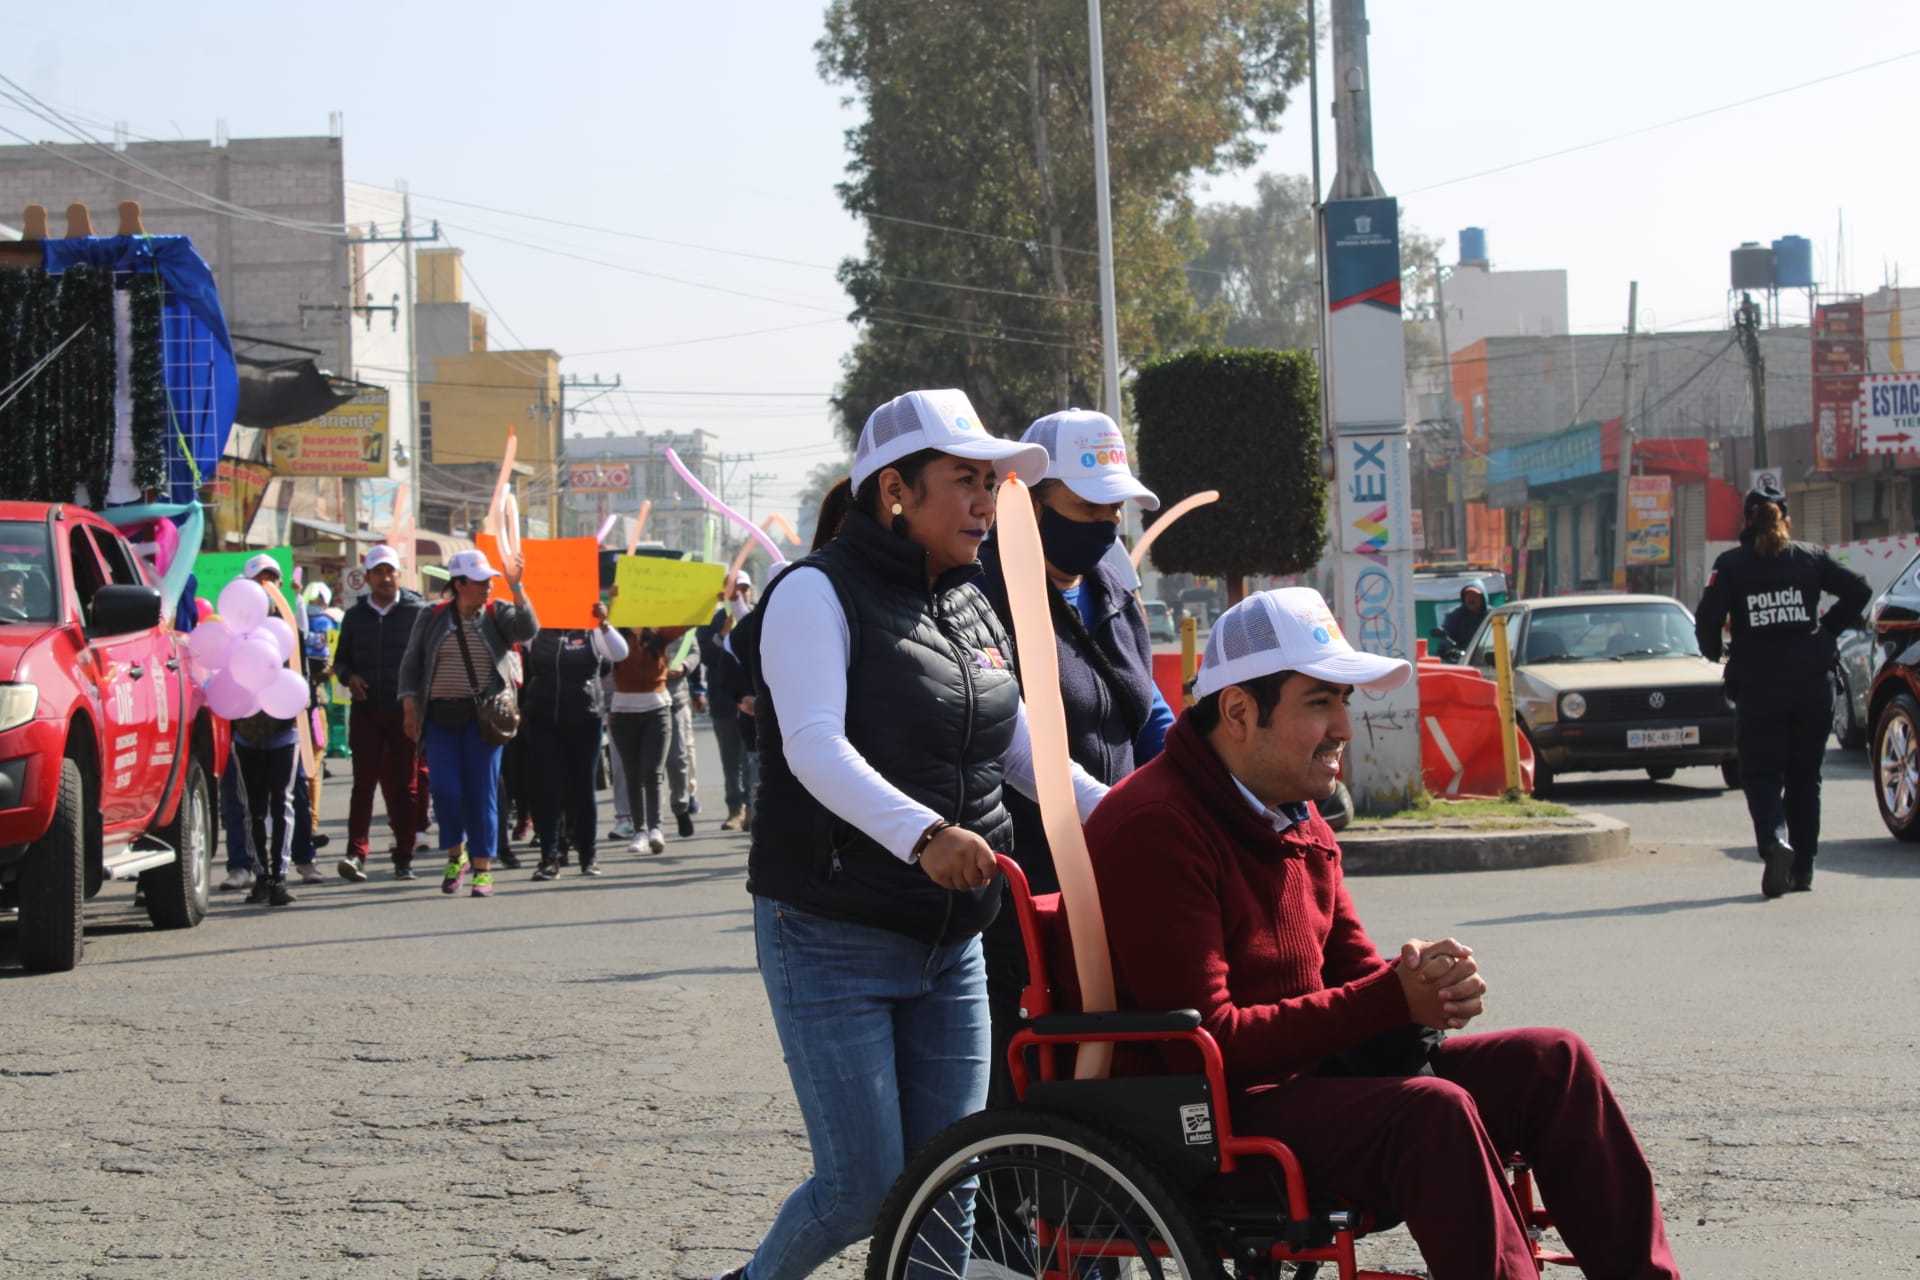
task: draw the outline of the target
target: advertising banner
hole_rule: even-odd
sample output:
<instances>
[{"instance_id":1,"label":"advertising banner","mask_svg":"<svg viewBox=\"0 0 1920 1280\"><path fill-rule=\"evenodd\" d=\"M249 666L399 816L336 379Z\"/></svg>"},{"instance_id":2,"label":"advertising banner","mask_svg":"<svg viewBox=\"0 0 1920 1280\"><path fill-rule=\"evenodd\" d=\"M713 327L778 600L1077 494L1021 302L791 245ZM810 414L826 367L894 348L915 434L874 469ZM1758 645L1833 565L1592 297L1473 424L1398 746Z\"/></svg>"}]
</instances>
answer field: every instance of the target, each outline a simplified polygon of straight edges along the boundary
<instances>
[{"instance_id":1,"label":"advertising banner","mask_svg":"<svg viewBox=\"0 0 1920 1280\"><path fill-rule=\"evenodd\" d=\"M570 463L568 470L567 488L574 494L626 494L632 491L632 468L627 462Z\"/></svg>"},{"instance_id":2,"label":"advertising banner","mask_svg":"<svg viewBox=\"0 0 1920 1280\"><path fill-rule=\"evenodd\" d=\"M278 476L347 478L385 478L389 473L388 443L389 413L387 389L370 387L348 402L308 422L272 429L269 452L273 473Z\"/></svg>"},{"instance_id":3,"label":"advertising banner","mask_svg":"<svg viewBox=\"0 0 1920 1280\"><path fill-rule=\"evenodd\" d=\"M1860 428L1860 451L1868 454L1910 452L1920 447L1920 372L1870 375L1860 378L1857 402Z\"/></svg>"},{"instance_id":4,"label":"advertising banner","mask_svg":"<svg viewBox=\"0 0 1920 1280\"><path fill-rule=\"evenodd\" d=\"M243 540L258 510L265 491L274 476L271 468L265 465L222 457L213 478L206 488L216 535L216 545L226 545L228 532Z\"/></svg>"},{"instance_id":5,"label":"advertising banner","mask_svg":"<svg viewBox=\"0 0 1920 1280\"><path fill-rule=\"evenodd\" d=\"M1664 565L1671 562L1673 513L1672 478L1666 475L1629 475L1626 559L1631 565Z\"/></svg>"},{"instance_id":6,"label":"advertising banner","mask_svg":"<svg viewBox=\"0 0 1920 1280\"><path fill-rule=\"evenodd\" d=\"M1405 364L1401 309L1401 274L1397 226L1397 202L1390 198L1332 201L1324 207L1329 300L1328 330L1331 359L1330 400L1333 419L1341 431L1403 429L1405 425Z\"/></svg>"},{"instance_id":7,"label":"advertising banner","mask_svg":"<svg viewBox=\"0 0 1920 1280\"><path fill-rule=\"evenodd\" d=\"M1857 471L1863 469L1860 412L1860 378L1869 368L1866 339L1864 302L1858 299L1821 305L1815 309L1812 345L1812 403L1815 431L1815 467L1827 471Z\"/></svg>"},{"instance_id":8,"label":"advertising banner","mask_svg":"<svg viewBox=\"0 0 1920 1280\"><path fill-rule=\"evenodd\" d=\"M1336 436L1340 568L1332 604L1349 640L1356 649L1411 660L1415 655L1414 547L1407 433ZM1420 779L1420 731L1418 682L1411 680L1398 690L1357 692L1351 706L1354 734L1343 775L1361 812L1393 811L1403 807Z\"/></svg>"}]
</instances>

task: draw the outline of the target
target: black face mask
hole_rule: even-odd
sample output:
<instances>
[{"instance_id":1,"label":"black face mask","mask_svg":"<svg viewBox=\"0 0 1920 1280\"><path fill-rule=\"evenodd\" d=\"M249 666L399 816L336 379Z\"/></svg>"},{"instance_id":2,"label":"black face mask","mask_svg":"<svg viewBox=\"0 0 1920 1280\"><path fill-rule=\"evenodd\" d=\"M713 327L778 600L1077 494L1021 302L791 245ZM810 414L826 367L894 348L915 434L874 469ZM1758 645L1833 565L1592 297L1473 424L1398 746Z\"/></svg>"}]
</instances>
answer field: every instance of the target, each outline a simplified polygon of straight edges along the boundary
<instances>
[{"instance_id":1,"label":"black face mask","mask_svg":"<svg viewBox=\"0 0 1920 1280\"><path fill-rule=\"evenodd\" d=\"M1040 511L1039 531L1046 560L1057 569L1072 576L1080 576L1092 571L1118 538L1118 523L1104 519L1082 522L1065 517L1050 507L1043 506Z\"/></svg>"}]
</instances>

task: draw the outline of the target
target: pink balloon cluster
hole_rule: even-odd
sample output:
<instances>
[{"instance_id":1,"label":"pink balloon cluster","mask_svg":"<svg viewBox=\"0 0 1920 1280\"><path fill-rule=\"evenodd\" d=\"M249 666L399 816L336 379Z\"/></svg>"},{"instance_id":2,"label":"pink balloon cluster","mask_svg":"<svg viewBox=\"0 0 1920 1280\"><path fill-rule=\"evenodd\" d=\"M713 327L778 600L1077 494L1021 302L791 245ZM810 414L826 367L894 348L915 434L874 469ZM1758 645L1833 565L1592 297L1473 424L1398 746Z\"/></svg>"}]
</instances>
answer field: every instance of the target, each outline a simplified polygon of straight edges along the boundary
<instances>
[{"instance_id":1,"label":"pink balloon cluster","mask_svg":"<svg viewBox=\"0 0 1920 1280\"><path fill-rule=\"evenodd\" d=\"M193 677L205 686L208 705L217 714L234 721L262 712L279 719L296 719L308 705L309 689L306 679L286 665L299 643L292 627L279 617L271 615L272 606L266 591L252 580L236 579L220 592L217 612L200 621L189 638Z\"/></svg>"}]
</instances>

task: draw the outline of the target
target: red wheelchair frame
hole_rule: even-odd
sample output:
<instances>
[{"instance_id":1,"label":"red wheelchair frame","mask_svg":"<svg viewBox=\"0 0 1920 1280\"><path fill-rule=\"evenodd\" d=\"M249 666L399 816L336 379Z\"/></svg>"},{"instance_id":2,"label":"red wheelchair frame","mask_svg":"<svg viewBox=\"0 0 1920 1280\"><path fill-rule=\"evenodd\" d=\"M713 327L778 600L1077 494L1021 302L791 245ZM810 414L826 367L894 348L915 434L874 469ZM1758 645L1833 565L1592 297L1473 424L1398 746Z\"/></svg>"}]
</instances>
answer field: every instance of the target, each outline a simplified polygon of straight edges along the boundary
<instances>
[{"instance_id":1,"label":"red wheelchair frame","mask_svg":"<svg viewBox=\"0 0 1920 1280\"><path fill-rule=\"evenodd\" d=\"M1038 1080L1061 1081L1064 1052L1085 1043L1186 1043L1201 1061L1221 1174L1239 1171L1245 1161L1268 1162L1278 1170L1284 1216L1273 1241L1234 1249L1231 1261L1241 1265L1313 1264L1299 1274L1308 1275L1322 1262L1336 1263L1340 1280L1415 1280L1402 1274L1358 1270L1355 1242L1377 1226L1370 1215L1343 1207L1315 1206L1309 1197L1305 1178L1296 1155L1278 1139L1233 1133L1226 1099L1230 1097L1219 1047L1193 1010L1158 1013L1060 1013L1053 979L1055 946L1062 938L1065 916L1060 894L1034 896L1019 865L1003 854L997 861L1009 880L1030 978L1022 993L1022 1013L1029 1025L1012 1038L1008 1052L1015 1094L1025 1104L1037 1074L1028 1057L1036 1061ZM1542 1248L1541 1236L1553 1223L1536 1201L1531 1170L1516 1159L1509 1166L1513 1189L1530 1233L1536 1265L1578 1266L1572 1255ZM1114 1256L1113 1246L1074 1249L1070 1242L1062 1257ZM1203 1196L1199 1202L1203 1218L1208 1203Z\"/></svg>"}]
</instances>

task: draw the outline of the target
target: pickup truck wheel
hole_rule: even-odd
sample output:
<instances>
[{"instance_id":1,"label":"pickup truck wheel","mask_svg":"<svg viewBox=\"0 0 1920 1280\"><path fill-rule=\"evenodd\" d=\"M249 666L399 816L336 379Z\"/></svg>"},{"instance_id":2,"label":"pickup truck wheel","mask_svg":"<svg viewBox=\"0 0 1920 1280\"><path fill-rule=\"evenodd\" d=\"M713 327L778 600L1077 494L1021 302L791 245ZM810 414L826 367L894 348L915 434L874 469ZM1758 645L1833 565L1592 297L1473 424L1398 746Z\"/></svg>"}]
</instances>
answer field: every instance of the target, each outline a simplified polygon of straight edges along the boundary
<instances>
[{"instance_id":1,"label":"pickup truck wheel","mask_svg":"<svg viewBox=\"0 0 1920 1280\"><path fill-rule=\"evenodd\" d=\"M83 957L84 935L86 796L79 764L71 758L62 760L58 800L48 831L32 845L20 867L18 884L20 957L23 967L31 971L56 972L72 970Z\"/></svg>"},{"instance_id":2,"label":"pickup truck wheel","mask_svg":"<svg viewBox=\"0 0 1920 1280\"><path fill-rule=\"evenodd\" d=\"M193 757L188 763L185 782L174 819L154 834L177 851L174 863L143 872L139 879L150 921L160 929L189 928L198 924L206 914L214 846L211 790L200 761Z\"/></svg>"}]
</instances>

